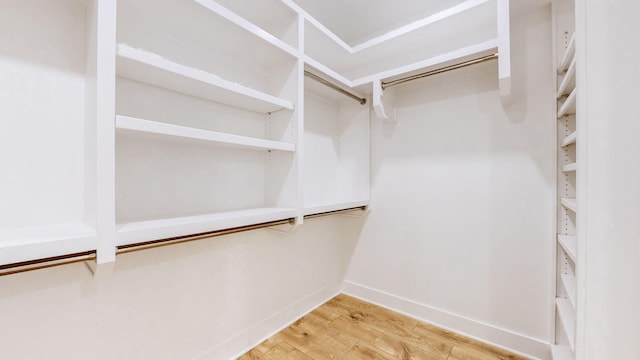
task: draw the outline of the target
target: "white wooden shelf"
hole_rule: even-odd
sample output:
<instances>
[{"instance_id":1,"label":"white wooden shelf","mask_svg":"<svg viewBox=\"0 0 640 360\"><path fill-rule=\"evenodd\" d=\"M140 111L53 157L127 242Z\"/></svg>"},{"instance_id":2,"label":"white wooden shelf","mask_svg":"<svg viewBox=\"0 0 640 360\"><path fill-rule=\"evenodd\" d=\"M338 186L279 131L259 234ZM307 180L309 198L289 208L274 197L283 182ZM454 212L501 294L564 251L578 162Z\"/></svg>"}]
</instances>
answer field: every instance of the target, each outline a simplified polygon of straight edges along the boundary
<instances>
[{"instance_id":1,"label":"white wooden shelf","mask_svg":"<svg viewBox=\"0 0 640 360\"><path fill-rule=\"evenodd\" d=\"M561 167L562 172L568 173L566 172L575 172L577 168L577 163L572 163L564 165Z\"/></svg>"},{"instance_id":2,"label":"white wooden shelf","mask_svg":"<svg viewBox=\"0 0 640 360\"><path fill-rule=\"evenodd\" d=\"M96 234L94 229L83 223L70 223L46 226L9 229L0 231L0 265L75 253L92 250L96 248L95 238Z\"/></svg>"},{"instance_id":3,"label":"white wooden shelf","mask_svg":"<svg viewBox=\"0 0 640 360\"><path fill-rule=\"evenodd\" d=\"M312 204L304 207L304 215L309 215L341 210L359 207L368 206L370 202L367 200L358 200L354 201L350 201L333 203L315 204Z\"/></svg>"},{"instance_id":4,"label":"white wooden shelf","mask_svg":"<svg viewBox=\"0 0 640 360\"><path fill-rule=\"evenodd\" d=\"M212 0L193 0L204 7L233 23L242 29L254 35L272 45L289 54L294 57L298 56L297 50L292 47L280 39L274 36L270 33L261 28L216 2Z\"/></svg>"},{"instance_id":5,"label":"white wooden shelf","mask_svg":"<svg viewBox=\"0 0 640 360\"><path fill-rule=\"evenodd\" d=\"M165 135L197 140L261 150L274 150L291 152L295 152L295 145L290 143L280 142L256 138L242 136L205 130L163 123L124 116L116 116L116 127L119 129L138 132Z\"/></svg>"},{"instance_id":6,"label":"white wooden shelf","mask_svg":"<svg viewBox=\"0 0 640 360\"><path fill-rule=\"evenodd\" d=\"M564 147L571 145L576 143L577 139L577 131L575 131L570 134L562 141L561 146Z\"/></svg>"},{"instance_id":7,"label":"white wooden shelf","mask_svg":"<svg viewBox=\"0 0 640 360\"><path fill-rule=\"evenodd\" d=\"M564 53L558 67L558 73L561 74L565 72L567 70L574 58L575 50L575 32L574 32Z\"/></svg>"},{"instance_id":8,"label":"white wooden shelf","mask_svg":"<svg viewBox=\"0 0 640 360\"><path fill-rule=\"evenodd\" d=\"M561 118L568 115L572 115L576 113L576 89L574 89L569 95L559 108L557 116L559 118Z\"/></svg>"},{"instance_id":9,"label":"white wooden shelf","mask_svg":"<svg viewBox=\"0 0 640 360\"><path fill-rule=\"evenodd\" d=\"M552 345L551 348L552 360L571 360L573 357L571 350L569 347L560 345Z\"/></svg>"},{"instance_id":10,"label":"white wooden shelf","mask_svg":"<svg viewBox=\"0 0 640 360\"><path fill-rule=\"evenodd\" d=\"M577 285L576 281L576 277L573 275L565 275L561 275L561 280L566 293L569 300L574 310L576 307Z\"/></svg>"},{"instance_id":11,"label":"white wooden shelf","mask_svg":"<svg viewBox=\"0 0 640 360\"><path fill-rule=\"evenodd\" d=\"M561 97L569 94L575 89L576 83L576 63L575 58L571 63L560 84L559 85L557 93L557 98L561 98Z\"/></svg>"},{"instance_id":12,"label":"white wooden shelf","mask_svg":"<svg viewBox=\"0 0 640 360\"><path fill-rule=\"evenodd\" d=\"M297 209L285 208L256 208L245 210L190 216L131 222L116 225L118 245L130 244L138 242L213 231L269 222L287 219L296 217L298 213Z\"/></svg>"},{"instance_id":13,"label":"white wooden shelf","mask_svg":"<svg viewBox=\"0 0 640 360\"><path fill-rule=\"evenodd\" d=\"M285 109L291 110L295 107L291 102L224 79L216 75L197 69L173 62L161 56L144 50L133 48L124 44L119 44L117 52L117 75L123 77L204 99L260 113L267 113Z\"/></svg>"},{"instance_id":14,"label":"white wooden shelf","mask_svg":"<svg viewBox=\"0 0 640 360\"><path fill-rule=\"evenodd\" d=\"M577 254L577 237L570 235L558 235L557 240L563 250L568 257L575 263Z\"/></svg>"},{"instance_id":15,"label":"white wooden shelf","mask_svg":"<svg viewBox=\"0 0 640 360\"><path fill-rule=\"evenodd\" d=\"M577 210L577 203L575 198L562 198L561 200L561 204L566 208L574 212L578 211Z\"/></svg>"},{"instance_id":16,"label":"white wooden shelf","mask_svg":"<svg viewBox=\"0 0 640 360\"><path fill-rule=\"evenodd\" d=\"M572 349L574 349L575 337L575 325L576 321L575 312L569 300L560 298L556 298L556 306L557 310L562 326L569 341L570 347Z\"/></svg>"}]
</instances>

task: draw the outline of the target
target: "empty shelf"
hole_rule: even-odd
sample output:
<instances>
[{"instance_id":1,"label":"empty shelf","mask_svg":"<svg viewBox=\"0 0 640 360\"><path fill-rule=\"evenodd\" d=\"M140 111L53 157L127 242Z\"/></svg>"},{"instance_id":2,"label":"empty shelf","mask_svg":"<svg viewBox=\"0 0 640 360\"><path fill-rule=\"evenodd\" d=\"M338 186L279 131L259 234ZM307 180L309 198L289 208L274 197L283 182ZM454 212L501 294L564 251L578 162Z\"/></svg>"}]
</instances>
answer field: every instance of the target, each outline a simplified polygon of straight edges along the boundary
<instances>
[{"instance_id":1,"label":"empty shelf","mask_svg":"<svg viewBox=\"0 0 640 360\"><path fill-rule=\"evenodd\" d=\"M561 275L561 280L566 293L569 300L574 309L576 308L576 302L577 290L576 277L573 275Z\"/></svg>"},{"instance_id":2,"label":"empty shelf","mask_svg":"<svg viewBox=\"0 0 640 360\"><path fill-rule=\"evenodd\" d=\"M566 208L575 212L577 211L577 204L576 199L572 198L562 198L561 200L561 204Z\"/></svg>"},{"instance_id":3,"label":"empty shelf","mask_svg":"<svg viewBox=\"0 0 640 360\"><path fill-rule=\"evenodd\" d=\"M242 17L214 1L210 0L194 0L199 4L238 26L240 28L254 35L294 57L297 57L297 50L258 26L254 24Z\"/></svg>"},{"instance_id":4,"label":"empty shelf","mask_svg":"<svg viewBox=\"0 0 640 360\"><path fill-rule=\"evenodd\" d=\"M558 235L557 240L559 244L568 257L575 263L577 256L577 237L570 235Z\"/></svg>"},{"instance_id":5,"label":"empty shelf","mask_svg":"<svg viewBox=\"0 0 640 360\"><path fill-rule=\"evenodd\" d=\"M552 345L551 348L552 360L569 360L573 359L571 350L569 347L560 345Z\"/></svg>"},{"instance_id":6,"label":"empty shelf","mask_svg":"<svg viewBox=\"0 0 640 360\"><path fill-rule=\"evenodd\" d=\"M118 44L117 74L123 77L193 96L259 113L267 113L284 109L292 110L294 106L292 102L226 80L216 75L197 69L173 62L158 55L144 50L133 48L123 44Z\"/></svg>"},{"instance_id":7,"label":"empty shelf","mask_svg":"<svg viewBox=\"0 0 640 360\"><path fill-rule=\"evenodd\" d=\"M276 150L293 152L296 149L294 144L236 135L193 128L140 119L123 116L116 116L116 125L117 129L172 136L238 146L254 149L265 150Z\"/></svg>"},{"instance_id":8,"label":"empty shelf","mask_svg":"<svg viewBox=\"0 0 640 360\"><path fill-rule=\"evenodd\" d=\"M561 74L565 72L567 70L571 63L574 58L575 50L575 32L574 32L564 53L559 65L558 69L558 73Z\"/></svg>"},{"instance_id":9,"label":"empty shelf","mask_svg":"<svg viewBox=\"0 0 640 360\"><path fill-rule=\"evenodd\" d=\"M0 265L56 256L77 253L95 249L96 244L95 241L96 232L93 228L83 223L69 223L44 226L37 226L6 230L0 230Z\"/></svg>"},{"instance_id":10,"label":"empty shelf","mask_svg":"<svg viewBox=\"0 0 640 360\"><path fill-rule=\"evenodd\" d=\"M558 316L560 319L563 328L568 339L570 344L570 348L573 350L575 341L575 323L576 321L575 312L569 300L560 298L556 299L556 305Z\"/></svg>"},{"instance_id":11,"label":"empty shelf","mask_svg":"<svg viewBox=\"0 0 640 360\"><path fill-rule=\"evenodd\" d=\"M117 235L118 245L122 245L151 240L164 239L172 237L203 233L220 230L287 219L296 217L298 213L297 209L285 208L256 208L251 209L210 214L132 222L117 225Z\"/></svg>"},{"instance_id":12,"label":"empty shelf","mask_svg":"<svg viewBox=\"0 0 640 360\"><path fill-rule=\"evenodd\" d=\"M557 94L557 98L567 95L572 92L575 88L576 82L576 63L574 59L568 69L559 85Z\"/></svg>"},{"instance_id":13,"label":"empty shelf","mask_svg":"<svg viewBox=\"0 0 640 360\"><path fill-rule=\"evenodd\" d=\"M574 89L562 104L559 109L558 111L557 118L561 118L568 115L574 115L576 112L576 90L578 90L574 88Z\"/></svg>"},{"instance_id":14,"label":"empty shelf","mask_svg":"<svg viewBox=\"0 0 640 360\"><path fill-rule=\"evenodd\" d=\"M572 144L575 144L577 140L577 131L575 131L570 134L562 141L561 146L564 147L568 146Z\"/></svg>"},{"instance_id":15,"label":"empty shelf","mask_svg":"<svg viewBox=\"0 0 640 360\"><path fill-rule=\"evenodd\" d=\"M575 172L577 169L577 164L575 163L571 163L569 164L563 165L561 169L563 173L564 172Z\"/></svg>"}]
</instances>

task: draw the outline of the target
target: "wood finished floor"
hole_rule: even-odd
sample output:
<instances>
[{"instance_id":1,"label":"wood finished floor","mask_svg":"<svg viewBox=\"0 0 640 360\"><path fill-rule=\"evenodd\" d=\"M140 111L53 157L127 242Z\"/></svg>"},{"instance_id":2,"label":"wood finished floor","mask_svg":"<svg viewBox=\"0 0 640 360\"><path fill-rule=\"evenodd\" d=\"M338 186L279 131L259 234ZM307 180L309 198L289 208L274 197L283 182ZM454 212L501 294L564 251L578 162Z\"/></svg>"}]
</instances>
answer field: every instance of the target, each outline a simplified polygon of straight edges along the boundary
<instances>
[{"instance_id":1,"label":"wood finished floor","mask_svg":"<svg viewBox=\"0 0 640 360\"><path fill-rule=\"evenodd\" d=\"M382 360L400 359L441 360L482 360L527 359L508 352L456 334L345 295L339 295L326 303L240 357L237 360L323 360L327 359Z\"/></svg>"}]
</instances>

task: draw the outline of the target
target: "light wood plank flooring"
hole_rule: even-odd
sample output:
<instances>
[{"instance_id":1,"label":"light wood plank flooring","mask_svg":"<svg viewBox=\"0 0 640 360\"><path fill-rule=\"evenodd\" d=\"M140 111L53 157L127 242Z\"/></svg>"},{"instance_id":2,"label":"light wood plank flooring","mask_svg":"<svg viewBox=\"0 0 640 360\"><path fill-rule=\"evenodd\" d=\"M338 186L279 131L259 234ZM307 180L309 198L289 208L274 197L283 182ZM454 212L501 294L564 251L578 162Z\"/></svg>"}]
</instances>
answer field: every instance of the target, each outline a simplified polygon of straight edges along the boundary
<instances>
[{"instance_id":1,"label":"light wood plank flooring","mask_svg":"<svg viewBox=\"0 0 640 360\"><path fill-rule=\"evenodd\" d=\"M369 303L344 295L339 295L326 303L240 357L239 360L323 360L327 359L382 360L400 359L441 360L482 360L527 359L494 347L418 321Z\"/></svg>"}]
</instances>

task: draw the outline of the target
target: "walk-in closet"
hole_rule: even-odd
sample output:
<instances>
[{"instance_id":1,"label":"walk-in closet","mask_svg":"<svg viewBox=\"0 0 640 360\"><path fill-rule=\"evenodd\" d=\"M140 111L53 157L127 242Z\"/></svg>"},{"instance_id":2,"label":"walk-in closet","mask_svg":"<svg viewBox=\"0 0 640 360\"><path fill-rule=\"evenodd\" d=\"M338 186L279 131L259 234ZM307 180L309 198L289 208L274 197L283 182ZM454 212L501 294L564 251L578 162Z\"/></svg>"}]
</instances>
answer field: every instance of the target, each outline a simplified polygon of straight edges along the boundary
<instances>
[{"instance_id":1,"label":"walk-in closet","mask_svg":"<svg viewBox=\"0 0 640 360\"><path fill-rule=\"evenodd\" d=\"M556 0L326 0L0 0L0 359L198 359L434 359L640 360L640 145L634 138L640 131L635 85L640 83L638 3L630 1Z\"/></svg>"}]
</instances>

